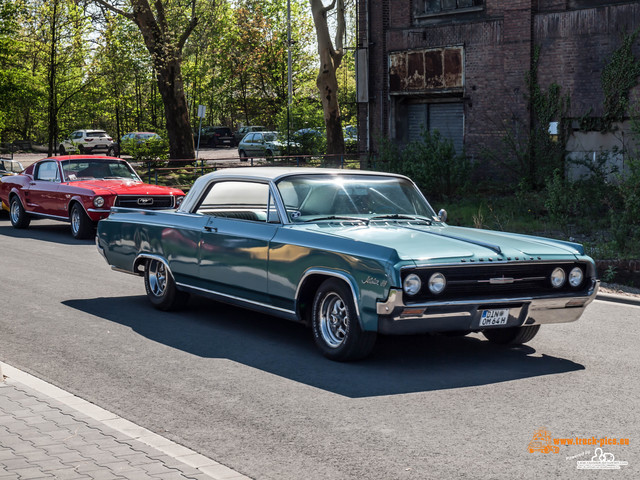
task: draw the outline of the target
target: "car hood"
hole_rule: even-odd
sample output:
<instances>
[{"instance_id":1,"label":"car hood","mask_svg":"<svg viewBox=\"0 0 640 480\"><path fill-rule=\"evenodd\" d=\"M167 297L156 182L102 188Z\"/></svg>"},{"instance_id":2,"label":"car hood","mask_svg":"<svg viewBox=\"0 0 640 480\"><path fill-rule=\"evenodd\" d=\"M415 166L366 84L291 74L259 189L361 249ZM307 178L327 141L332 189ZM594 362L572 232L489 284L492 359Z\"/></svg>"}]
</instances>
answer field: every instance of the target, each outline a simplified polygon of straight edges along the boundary
<instances>
[{"instance_id":1,"label":"car hood","mask_svg":"<svg viewBox=\"0 0 640 480\"><path fill-rule=\"evenodd\" d=\"M400 260L431 261L457 261L461 259L476 260L522 260L554 258L585 255L582 246L574 243L531 236L503 232L439 225L430 226L402 224L398 223L345 226L332 223L312 224L303 228L335 236L382 246L395 250Z\"/></svg>"},{"instance_id":2,"label":"car hood","mask_svg":"<svg viewBox=\"0 0 640 480\"><path fill-rule=\"evenodd\" d=\"M90 189L99 194L105 192L117 195L185 195L180 189L169 187L156 185L152 185L132 180L122 179L105 179L103 180L93 179L91 180L71 182L69 185L82 188Z\"/></svg>"}]
</instances>

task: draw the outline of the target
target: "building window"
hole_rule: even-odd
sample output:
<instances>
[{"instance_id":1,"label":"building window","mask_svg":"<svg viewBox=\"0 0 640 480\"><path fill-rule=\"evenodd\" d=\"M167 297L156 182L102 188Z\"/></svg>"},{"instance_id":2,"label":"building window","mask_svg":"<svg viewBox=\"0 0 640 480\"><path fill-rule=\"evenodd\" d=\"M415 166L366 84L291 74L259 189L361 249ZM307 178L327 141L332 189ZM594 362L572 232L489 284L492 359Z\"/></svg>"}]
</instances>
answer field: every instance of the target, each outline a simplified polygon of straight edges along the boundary
<instances>
[{"instance_id":1,"label":"building window","mask_svg":"<svg viewBox=\"0 0 640 480\"><path fill-rule=\"evenodd\" d=\"M473 7L484 7L484 0L424 0L423 4L424 4L423 14L429 15L445 13L453 13L457 11L463 11L469 9L477 9Z\"/></svg>"},{"instance_id":2,"label":"building window","mask_svg":"<svg viewBox=\"0 0 640 480\"><path fill-rule=\"evenodd\" d=\"M464 135L464 110L462 102L440 103L425 103L410 101L405 103L400 97L395 108L396 128L396 139L401 144L406 144L415 141L420 141L424 130L431 132L438 131L443 138L451 141L457 153L461 153L463 149Z\"/></svg>"}]
</instances>

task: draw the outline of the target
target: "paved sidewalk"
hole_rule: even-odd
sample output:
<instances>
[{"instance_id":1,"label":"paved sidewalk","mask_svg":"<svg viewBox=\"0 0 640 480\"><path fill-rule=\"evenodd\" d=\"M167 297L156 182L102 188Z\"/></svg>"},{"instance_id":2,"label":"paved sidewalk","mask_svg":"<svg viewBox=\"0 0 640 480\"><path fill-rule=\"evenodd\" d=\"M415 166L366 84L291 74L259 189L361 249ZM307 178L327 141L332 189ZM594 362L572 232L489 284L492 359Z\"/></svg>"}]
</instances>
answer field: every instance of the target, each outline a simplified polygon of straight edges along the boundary
<instances>
[{"instance_id":1,"label":"paved sidewalk","mask_svg":"<svg viewBox=\"0 0 640 480\"><path fill-rule=\"evenodd\" d=\"M89 479L100 480L121 479L144 480L249 480L249 478L197 453L149 431L26 373L0 362L0 479L57 479L62 480ZM6 377L3 383L2 374Z\"/></svg>"}]
</instances>

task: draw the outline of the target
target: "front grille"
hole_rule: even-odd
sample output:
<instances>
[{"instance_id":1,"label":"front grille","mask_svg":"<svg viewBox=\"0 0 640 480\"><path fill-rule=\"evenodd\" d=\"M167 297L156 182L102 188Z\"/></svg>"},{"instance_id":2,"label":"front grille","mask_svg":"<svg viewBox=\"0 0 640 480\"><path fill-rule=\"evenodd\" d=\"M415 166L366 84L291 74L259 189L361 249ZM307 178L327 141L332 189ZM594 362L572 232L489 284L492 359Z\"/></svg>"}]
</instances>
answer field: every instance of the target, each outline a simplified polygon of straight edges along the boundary
<instances>
[{"instance_id":1,"label":"front grille","mask_svg":"<svg viewBox=\"0 0 640 480\"><path fill-rule=\"evenodd\" d=\"M512 298L537 296L549 294L561 294L570 292L579 294L587 291L591 283L589 270L584 262L565 262L541 263L531 264L503 264L437 268L433 267L404 270L402 276L403 281L406 276L412 273L418 274L422 282L422 287L419 293L413 296L405 296L405 301L412 302L471 299L476 297L489 298ZM445 290L439 295L432 294L428 289L428 282L431 275L436 272L440 272L446 277L447 283ZM550 281L551 272L558 266L564 269L567 276L567 280L562 288L552 288ZM577 288L570 287L568 280L569 272L576 266L582 267L584 275L583 283Z\"/></svg>"},{"instance_id":2,"label":"front grille","mask_svg":"<svg viewBox=\"0 0 640 480\"><path fill-rule=\"evenodd\" d=\"M174 207L174 197L169 195L159 195L137 196L122 195L117 197L115 204L118 207L153 209L168 209Z\"/></svg>"}]
</instances>

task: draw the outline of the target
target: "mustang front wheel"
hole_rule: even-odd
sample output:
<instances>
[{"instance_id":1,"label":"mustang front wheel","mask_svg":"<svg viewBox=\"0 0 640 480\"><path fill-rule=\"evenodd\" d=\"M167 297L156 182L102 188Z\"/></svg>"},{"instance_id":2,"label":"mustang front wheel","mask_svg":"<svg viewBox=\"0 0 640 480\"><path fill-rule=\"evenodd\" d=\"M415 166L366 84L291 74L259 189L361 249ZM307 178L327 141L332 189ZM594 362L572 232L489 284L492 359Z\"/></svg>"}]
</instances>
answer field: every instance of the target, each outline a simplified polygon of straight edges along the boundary
<instances>
[{"instance_id":1,"label":"mustang front wheel","mask_svg":"<svg viewBox=\"0 0 640 480\"><path fill-rule=\"evenodd\" d=\"M541 325L531 325L529 326L515 327L496 329L489 329L482 332L485 337L492 343L508 345L514 345L523 344L533 339L538 332Z\"/></svg>"},{"instance_id":2,"label":"mustang front wheel","mask_svg":"<svg viewBox=\"0 0 640 480\"><path fill-rule=\"evenodd\" d=\"M152 259L147 262L144 275L145 283L145 288L148 298L155 308L166 311L179 309L185 305L189 297L188 293L177 290L172 276L164 263L158 260Z\"/></svg>"},{"instance_id":3,"label":"mustang front wheel","mask_svg":"<svg viewBox=\"0 0 640 480\"><path fill-rule=\"evenodd\" d=\"M30 217L26 212L20 200L17 196L13 196L10 202L10 219L13 226L18 229L23 229L28 227L30 223Z\"/></svg>"},{"instance_id":4,"label":"mustang front wheel","mask_svg":"<svg viewBox=\"0 0 640 480\"><path fill-rule=\"evenodd\" d=\"M338 361L347 361L361 359L368 355L372 350L376 340L376 333L362 330L359 323L351 291L342 281L335 279L328 279L322 283L315 296L312 314L312 326L315 343L327 358Z\"/></svg>"},{"instance_id":5,"label":"mustang front wheel","mask_svg":"<svg viewBox=\"0 0 640 480\"><path fill-rule=\"evenodd\" d=\"M91 238L94 234L94 225L93 223L84 210L78 203L74 203L70 213L71 231L74 238L81 239Z\"/></svg>"}]
</instances>

